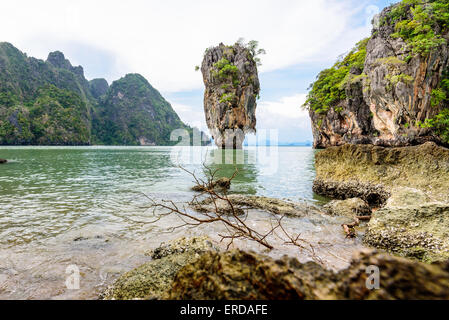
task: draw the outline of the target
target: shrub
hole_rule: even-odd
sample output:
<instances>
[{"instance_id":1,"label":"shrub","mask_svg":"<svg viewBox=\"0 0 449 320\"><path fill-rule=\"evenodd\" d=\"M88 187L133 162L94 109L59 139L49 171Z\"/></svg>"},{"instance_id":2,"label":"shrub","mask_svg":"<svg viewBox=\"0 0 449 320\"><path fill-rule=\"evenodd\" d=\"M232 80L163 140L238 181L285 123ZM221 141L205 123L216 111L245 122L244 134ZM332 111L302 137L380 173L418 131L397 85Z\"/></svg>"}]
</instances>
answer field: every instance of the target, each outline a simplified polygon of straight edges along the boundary
<instances>
[{"instance_id":1,"label":"shrub","mask_svg":"<svg viewBox=\"0 0 449 320\"><path fill-rule=\"evenodd\" d=\"M358 43L354 49L340 61L339 61L331 68L323 70L318 76L316 81L309 87L310 91L304 106L309 108L317 113L326 113L331 107L335 107L342 100L346 99L345 88L346 84L350 81L350 71L352 67L363 69L366 55L366 48L369 38L366 38ZM363 79L363 74L359 77Z\"/></svg>"}]
</instances>

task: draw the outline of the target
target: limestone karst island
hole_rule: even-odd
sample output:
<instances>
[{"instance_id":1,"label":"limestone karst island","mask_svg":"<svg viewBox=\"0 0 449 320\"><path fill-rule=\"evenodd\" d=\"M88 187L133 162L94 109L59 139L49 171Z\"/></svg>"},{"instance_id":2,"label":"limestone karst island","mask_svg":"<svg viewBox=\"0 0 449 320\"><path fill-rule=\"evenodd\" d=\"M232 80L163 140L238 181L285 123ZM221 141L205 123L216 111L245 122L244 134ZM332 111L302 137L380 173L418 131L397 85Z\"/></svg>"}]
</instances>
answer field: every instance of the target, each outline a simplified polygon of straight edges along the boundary
<instances>
[{"instance_id":1,"label":"limestone karst island","mask_svg":"<svg viewBox=\"0 0 449 320\"><path fill-rule=\"evenodd\" d=\"M104 1L93 4L45 0L31 4L10 3L0 16L0 88L0 300L143 300L174 319L179 316L218 318L224 315L272 315L301 305L285 303L285 308L270 309L273 300L449 300L449 2L445 0L370 0L268 1L262 5L232 0L225 5L237 9L231 13L222 10L223 2L131 2L125 6ZM267 301L246 304L232 308L236 300ZM160 300L179 301L163 305ZM204 300L220 300L209 305Z\"/></svg>"}]
</instances>

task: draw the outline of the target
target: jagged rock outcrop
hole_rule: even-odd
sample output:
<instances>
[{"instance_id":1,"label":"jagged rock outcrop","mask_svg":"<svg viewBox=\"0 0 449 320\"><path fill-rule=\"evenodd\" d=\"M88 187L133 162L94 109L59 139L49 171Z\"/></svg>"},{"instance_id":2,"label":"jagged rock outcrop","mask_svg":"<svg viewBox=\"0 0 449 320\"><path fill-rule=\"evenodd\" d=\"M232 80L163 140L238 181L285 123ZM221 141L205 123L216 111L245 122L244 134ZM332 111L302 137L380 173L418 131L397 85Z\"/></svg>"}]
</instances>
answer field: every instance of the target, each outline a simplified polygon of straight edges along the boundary
<instances>
[{"instance_id":1,"label":"jagged rock outcrop","mask_svg":"<svg viewBox=\"0 0 449 320\"><path fill-rule=\"evenodd\" d=\"M434 10L432 2L419 2L412 4L404 2L385 8L374 20L374 27L370 38L360 43L348 56L333 67L322 72L309 95L308 105L312 122L315 148L323 148L349 143L360 144L371 144L385 146L409 146L431 141L441 144L449 144L448 129L432 125L428 121L449 108L449 29ZM414 28L417 35L422 34L421 38L413 38L414 33L406 28ZM420 12L427 14L428 18L419 17ZM433 31L427 33L426 28Z\"/></svg>"},{"instance_id":2,"label":"jagged rock outcrop","mask_svg":"<svg viewBox=\"0 0 449 320\"><path fill-rule=\"evenodd\" d=\"M106 94L109 88L109 85L106 79L100 78L98 79L94 79L90 81L89 82L90 91L94 98L98 99Z\"/></svg>"},{"instance_id":3,"label":"jagged rock outcrop","mask_svg":"<svg viewBox=\"0 0 449 320\"><path fill-rule=\"evenodd\" d=\"M256 131L256 101L259 95L260 87L257 70L257 64L250 50L237 42L234 46L227 46L223 44L207 50L202 63L201 69L205 86L204 105L207 124L213 136L216 145L221 148L241 148L246 134L247 133Z\"/></svg>"},{"instance_id":4,"label":"jagged rock outcrop","mask_svg":"<svg viewBox=\"0 0 449 320\"><path fill-rule=\"evenodd\" d=\"M359 300L412 299L449 299L449 275L447 263L429 265L368 250L357 253L348 268L337 273L327 270L313 262L301 264L294 258L285 257L279 260L268 258L254 253L235 250L223 253L208 252L192 263L188 264L179 271L175 277L171 288L163 297L173 300L233 300L237 299L250 300L304 300L319 299L334 300L355 299ZM379 289L369 289L366 283L370 283L368 267L377 267L379 271Z\"/></svg>"},{"instance_id":5,"label":"jagged rock outcrop","mask_svg":"<svg viewBox=\"0 0 449 320\"><path fill-rule=\"evenodd\" d=\"M162 96L144 77L138 74L129 74L124 77L112 83L104 98L103 102L98 107L94 116L93 127L96 137L104 143L108 144L145 145L143 146L156 145L166 145L170 144L171 132L176 129L189 129L180 119L171 106Z\"/></svg>"}]
</instances>

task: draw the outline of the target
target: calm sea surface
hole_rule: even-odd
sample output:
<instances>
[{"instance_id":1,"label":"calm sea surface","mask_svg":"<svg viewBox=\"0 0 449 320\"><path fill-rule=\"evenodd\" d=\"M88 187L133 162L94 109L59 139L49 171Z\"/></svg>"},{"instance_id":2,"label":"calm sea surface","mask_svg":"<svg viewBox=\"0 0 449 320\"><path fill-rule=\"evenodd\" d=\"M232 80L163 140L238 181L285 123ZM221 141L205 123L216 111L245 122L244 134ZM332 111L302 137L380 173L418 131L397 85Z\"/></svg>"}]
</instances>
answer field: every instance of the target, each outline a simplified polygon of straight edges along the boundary
<instances>
[{"instance_id":1,"label":"calm sea surface","mask_svg":"<svg viewBox=\"0 0 449 320\"><path fill-rule=\"evenodd\" d=\"M68 299L95 299L99 292L121 273L150 259L144 253L165 241L180 237L206 234L214 238L222 226L206 226L196 229L181 229L170 233L169 228L181 223L173 217L150 225L150 213L145 208L149 197L156 200L171 200L183 204L192 198L193 177L178 167L180 165L202 177L203 162L223 176L230 176L236 168L238 172L230 192L282 198L319 205L326 201L312 193L314 175L314 155L316 151L306 147L250 148L240 151L223 152L209 147L186 148L172 147L0 147L0 158L9 159L8 163L0 166L0 299L39 299L43 298ZM322 247L322 257L331 268L337 269L345 266L353 250L361 246L359 242L345 239L341 234L339 218L319 217L287 219L286 223L290 229ZM66 267L75 264L81 271L80 290L70 290L65 287ZM280 248L269 254L276 256L288 253L308 260L305 255L296 252L297 248L284 248L280 242ZM251 223L263 229L267 219L262 213L253 215ZM238 246L261 251L254 243L242 243Z\"/></svg>"}]
</instances>

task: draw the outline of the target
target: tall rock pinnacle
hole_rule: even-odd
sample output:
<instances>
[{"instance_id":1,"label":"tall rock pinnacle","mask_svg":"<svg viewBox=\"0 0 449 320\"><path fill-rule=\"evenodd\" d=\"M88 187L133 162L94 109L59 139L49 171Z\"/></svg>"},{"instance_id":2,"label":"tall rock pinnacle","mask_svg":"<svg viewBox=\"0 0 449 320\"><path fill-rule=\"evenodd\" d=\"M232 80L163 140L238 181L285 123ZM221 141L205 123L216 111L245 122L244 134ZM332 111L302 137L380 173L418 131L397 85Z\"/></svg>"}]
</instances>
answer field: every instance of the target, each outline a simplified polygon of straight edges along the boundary
<instances>
[{"instance_id":1,"label":"tall rock pinnacle","mask_svg":"<svg viewBox=\"0 0 449 320\"><path fill-rule=\"evenodd\" d=\"M257 68L257 61L252 51L241 43L237 43L232 46L227 46L221 43L219 46L207 49L202 64L201 69L205 86L204 105L207 124L218 147L229 149L241 149L246 133L256 133L256 102L260 89Z\"/></svg>"}]
</instances>

